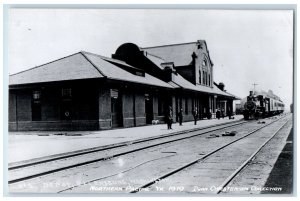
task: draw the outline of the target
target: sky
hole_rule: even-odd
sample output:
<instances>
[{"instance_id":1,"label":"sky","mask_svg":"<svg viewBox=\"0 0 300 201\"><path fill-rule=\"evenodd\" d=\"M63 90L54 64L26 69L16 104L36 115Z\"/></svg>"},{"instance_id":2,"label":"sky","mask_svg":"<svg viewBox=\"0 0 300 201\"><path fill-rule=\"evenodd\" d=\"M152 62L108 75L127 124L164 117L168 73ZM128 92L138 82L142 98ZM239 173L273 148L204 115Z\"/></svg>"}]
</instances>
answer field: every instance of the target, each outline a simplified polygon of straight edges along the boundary
<instances>
[{"instance_id":1,"label":"sky","mask_svg":"<svg viewBox=\"0 0 300 201\"><path fill-rule=\"evenodd\" d=\"M211 58L214 64L214 82L223 82L227 91L241 98L246 97L253 88L253 83L257 83L256 90L268 91L270 89L283 100L287 109L292 102L293 94L293 12L286 10L235 10L165 9L60 9L10 9L8 21L8 70L10 74L30 68L73 54L82 50L110 57L121 44L129 42L134 43L141 47L145 47L192 42L199 40L206 40Z\"/></svg>"}]
</instances>

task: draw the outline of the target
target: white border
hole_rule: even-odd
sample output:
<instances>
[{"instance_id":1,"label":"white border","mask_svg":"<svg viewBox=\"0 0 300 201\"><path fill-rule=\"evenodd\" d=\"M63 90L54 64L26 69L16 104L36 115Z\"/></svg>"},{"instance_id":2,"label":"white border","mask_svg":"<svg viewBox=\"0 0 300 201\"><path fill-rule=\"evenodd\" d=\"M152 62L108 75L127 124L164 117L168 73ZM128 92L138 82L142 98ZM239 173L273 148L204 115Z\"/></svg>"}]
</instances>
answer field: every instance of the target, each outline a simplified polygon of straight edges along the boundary
<instances>
[{"instance_id":1,"label":"white border","mask_svg":"<svg viewBox=\"0 0 300 201\"><path fill-rule=\"evenodd\" d=\"M64 4L66 5L71 3L74 4L80 4L84 5L89 4L107 4L111 5L122 4L130 5L135 4L141 5L150 4L167 4L171 1L167 0L144 0L143 2L135 0L128 0L124 1L120 0L71 0L54 0L50 1L32 0L25 1L19 0L3 0L1 8L1 16L3 16L3 4L20 4L24 5L33 4L51 5L55 4L59 5ZM211 0L204 0L200 1L192 0L171 0L172 4L178 4L178 8L182 5L191 4L209 4L212 8L214 3L216 7L224 5L228 5L230 8L230 4L236 4L240 5L251 4L255 4L268 7L271 3L272 5L277 4L298 4L297 0L271 0L273 1L265 0L239 1L237 0L233 1ZM1 97L0 112L5 115L8 109L3 107L4 102L3 100L7 99L7 92L3 94L7 88L3 84L2 80L0 87L1 92L4 96ZM212 200L217 198L215 197L184 197L186 198L178 197L173 197L169 199L176 200L195 200L203 199ZM5 199L28 200L40 200L40 197L5 197ZM271 197L272 201L280 200L284 199L293 200L297 197L288 197L274 196L276 197ZM240 197L219 197L216 199L229 200L240 200ZM255 197L251 196L249 197L243 197L243 200L251 199L255 199L259 200L266 199L266 197ZM85 198L79 197L76 198L72 197L64 197L59 199L68 200L81 200ZM0 40L2 47L0 57L3 62L3 35ZM122 199L129 200L133 200L142 199L139 197L126 197ZM0 128L3 132L3 115L0 116ZM0 75L3 79L4 74L2 73L7 73L7 70L3 72L4 70L0 71ZM141 198L146 201L154 199L152 197ZM103 199L103 197L89 197L89 199ZM43 197L43 199L49 200L53 200L53 197ZM2 34L3 34L3 20L1 20L1 24ZM2 159L1 171L3 175L3 157ZM0 187L3 192L3 182L1 182ZM112 200L118 199L121 197L113 197ZM296 178L299 182L299 173ZM295 78L298 77L298 70L296 76L295 74ZM3 138L0 139L3 145ZM0 150L3 156L3 149ZM298 188L293 189L297 192ZM298 28L298 19L296 25ZM297 156L297 164L299 160ZM297 89L297 95L298 93L298 86ZM297 48L298 41L296 45ZM296 55L298 59L298 54Z\"/></svg>"}]
</instances>

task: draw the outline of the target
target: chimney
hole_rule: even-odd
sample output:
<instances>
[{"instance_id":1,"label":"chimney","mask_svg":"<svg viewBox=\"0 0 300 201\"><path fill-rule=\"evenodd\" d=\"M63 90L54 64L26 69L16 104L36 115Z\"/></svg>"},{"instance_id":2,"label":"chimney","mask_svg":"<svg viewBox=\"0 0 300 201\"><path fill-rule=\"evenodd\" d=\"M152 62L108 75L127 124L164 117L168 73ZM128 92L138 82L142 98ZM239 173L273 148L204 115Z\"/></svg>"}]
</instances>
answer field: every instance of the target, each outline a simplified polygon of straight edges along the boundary
<instances>
[{"instance_id":1,"label":"chimney","mask_svg":"<svg viewBox=\"0 0 300 201\"><path fill-rule=\"evenodd\" d=\"M161 66L164 67L163 71L164 77L164 81L168 82L173 80L173 75L174 71L175 71L173 67L174 67L174 63L172 62L168 62L164 63L161 63Z\"/></svg>"},{"instance_id":2,"label":"chimney","mask_svg":"<svg viewBox=\"0 0 300 201\"><path fill-rule=\"evenodd\" d=\"M224 91L225 86L224 83L220 82L218 86L219 89L223 91Z\"/></svg>"}]
</instances>

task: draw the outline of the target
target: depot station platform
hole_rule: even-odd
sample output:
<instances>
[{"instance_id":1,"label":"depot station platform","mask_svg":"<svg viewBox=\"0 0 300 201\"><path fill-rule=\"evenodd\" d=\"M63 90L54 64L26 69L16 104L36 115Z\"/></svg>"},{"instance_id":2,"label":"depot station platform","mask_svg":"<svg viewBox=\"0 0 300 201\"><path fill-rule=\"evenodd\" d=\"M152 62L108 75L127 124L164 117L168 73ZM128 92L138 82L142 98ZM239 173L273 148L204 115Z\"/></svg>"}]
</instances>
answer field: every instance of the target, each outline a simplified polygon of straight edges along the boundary
<instances>
[{"instance_id":1,"label":"depot station platform","mask_svg":"<svg viewBox=\"0 0 300 201\"><path fill-rule=\"evenodd\" d=\"M8 163L12 163L44 157L75 151L97 147L104 146L151 137L190 130L230 122L238 121L244 118L242 115L235 115L233 120L227 117L219 119L201 120L197 121L197 125L194 125L194 122L183 122L182 127L177 123L173 123L172 130L168 130L166 124L151 125L138 127L114 129L112 130L90 131L37 131L15 132L9 132L8 139L8 157L7 159Z\"/></svg>"}]
</instances>

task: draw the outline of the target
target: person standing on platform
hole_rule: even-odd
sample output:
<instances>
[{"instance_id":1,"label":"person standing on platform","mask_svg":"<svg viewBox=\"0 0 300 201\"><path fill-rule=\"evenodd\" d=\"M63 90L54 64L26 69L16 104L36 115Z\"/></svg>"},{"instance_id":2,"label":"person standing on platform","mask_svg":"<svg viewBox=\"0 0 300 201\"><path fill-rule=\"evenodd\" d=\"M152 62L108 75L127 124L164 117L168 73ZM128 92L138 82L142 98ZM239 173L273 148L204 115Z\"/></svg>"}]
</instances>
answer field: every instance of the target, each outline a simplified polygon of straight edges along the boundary
<instances>
[{"instance_id":1,"label":"person standing on platform","mask_svg":"<svg viewBox=\"0 0 300 201\"><path fill-rule=\"evenodd\" d=\"M196 125L197 124L198 112L196 107L193 112L194 120L194 125Z\"/></svg>"},{"instance_id":2,"label":"person standing on platform","mask_svg":"<svg viewBox=\"0 0 300 201\"><path fill-rule=\"evenodd\" d=\"M179 125L182 126L183 116L183 110L181 107L178 114Z\"/></svg>"},{"instance_id":3,"label":"person standing on platform","mask_svg":"<svg viewBox=\"0 0 300 201\"><path fill-rule=\"evenodd\" d=\"M167 120L168 130L171 129L172 129L173 115L172 107L170 105L169 107L167 115L167 119L166 117Z\"/></svg>"},{"instance_id":4,"label":"person standing on platform","mask_svg":"<svg viewBox=\"0 0 300 201\"><path fill-rule=\"evenodd\" d=\"M221 114L220 109L218 108L216 112L216 117L219 121Z\"/></svg>"}]
</instances>

